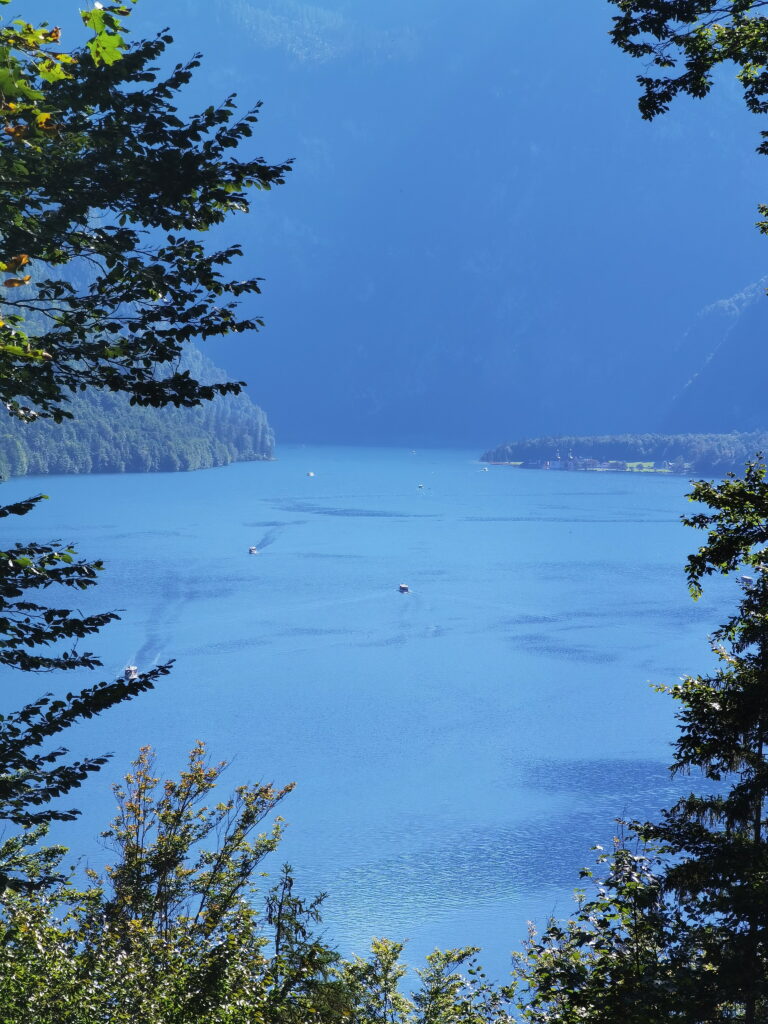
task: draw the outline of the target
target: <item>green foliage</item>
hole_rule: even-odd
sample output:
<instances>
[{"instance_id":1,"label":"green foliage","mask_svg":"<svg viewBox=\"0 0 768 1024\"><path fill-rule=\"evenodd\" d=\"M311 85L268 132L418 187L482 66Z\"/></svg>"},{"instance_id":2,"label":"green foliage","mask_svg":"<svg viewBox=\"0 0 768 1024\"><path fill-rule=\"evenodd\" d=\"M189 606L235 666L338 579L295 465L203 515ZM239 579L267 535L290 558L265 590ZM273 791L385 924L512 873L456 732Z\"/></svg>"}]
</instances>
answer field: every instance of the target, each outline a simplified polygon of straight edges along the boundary
<instances>
[{"instance_id":1,"label":"green foliage","mask_svg":"<svg viewBox=\"0 0 768 1024\"><path fill-rule=\"evenodd\" d=\"M768 757L768 488L764 463L749 462L743 477L730 476L718 484L697 481L688 497L704 509L682 519L688 525L707 532L707 542L689 558L686 572L694 598L700 595L704 576L750 570L740 578L742 597L735 612L712 636L712 647L719 664L711 675L684 678L679 684L664 689L679 703L679 731L672 773L700 775L704 784L662 813L659 822L630 823L637 850L618 840L607 871L590 900L580 893L576 915L566 922L550 921L541 937L532 932L524 952L515 956L515 999L520 1018L530 1024L591 1022L598 1024L661 1024L668 1021L719 1024L737 1020L752 1024L768 1019Z\"/></svg>"},{"instance_id":2,"label":"green foliage","mask_svg":"<svg viewBox=\"0 0 768 1024\"><path fill-rule=\"evenodd\" d=\"M412 1019L413 1004L400 992L400 986L407 969L401 960L403 944L384 939L374 939L371 948L371 957L367 960L357 957L345 968L345 980L351 993L351 1002L355 1009L354 1024L401 1024Z\"/></svg>"},{"instance_id":3,"label":"green foliage","mask_svg":"<svg viewBox=\"0 0 768 1024\"><path fill-rule=\"evenodd\" d=\"M420 983L408 998L403 993L401 984L408 970L402 959L404 944L385 939L374 939L368 959L357 957L341 964L341 973L348 999L347 1020L355 1024L507 1024L512 1022L509 994L488 981L476 958L477 948L469 947L443 951L437 950L427 956L427 966L416 971Z\"/></svg>"},{"instance_id":4,"label":"green foliage","mask_svg":"<svg viewBox=\"0 0 768 1024\"><path fill-rule=\"evenodd\" d=\"M708 532L707 543L688 559L686 572L693 597L700 597L702 577L714 573L727 574L743 566L762 572L767 563L765 553L761 547L768 539L768 483L766 479L766 467L761 458L747 464L743 478L730 474L720 483L697 481L688 497L691 501L707 506L713 512L701 512L683 518L684 524Z\"/></svg>"},{"instance_id":5,"label":"green foliage","mask_svg":"<svg viewBox=\"0 0 768 1024\"><path fill-rule=\"evenodd\" d=\"M639 75L637 79L642 89L639 106L642 117L649 120L666 112L674 99L681 94L701 99L709 93L715 80L715 73L721 65L734 66L747 108L753 113L761 115L768 112L768 20L764 13L766 0L609 0L621 12L613 18L612 41L630 56L640 59L646 69L657 68L659 72ZM763 233L768 233L768 206L760 204L758 208L761 216L758 226ZM758 152L768 155L768 131L762 130Z\"/></svg>"},{"instance_id":6,"label":"green foliage","mask_svg":"<svg viewBox=\"0 0 768 1024\"><path fill-rule=\"evenodd\" d=\"M97 667L100 663L91 653L77 651L74 646L68 651L58 650L53 656L32 653L36 648L79 639L95 632L118 616L111 612L82 617L67 610L34 603L26 596L29 591L58 586L83 590L93 585L102 566L100 562L89 563L75 559L75 551L69 546L33 543L25 545L17 544L0 554L0 663L27 671ZM0 519L12 515L24 515L47 496L42 495L0 508Z\"/></svg>"},{"instance_id":7,"label":"green foliage","mask_svg":"<svg viewBox=\"0 0 768 1024\"><path fill-rule=\"evenodd\" d=\"M0 1015L7 1021L83 1022L87 1021L202 1022L261 1020L269 990L267 941L249 898L253 877L265 854L274 848L281 832L278 818L264 834L258 828L290 787L278 791L269 786L240 786L230 798L212 803L208 799L225 765L209 765L202 745L197 744L180 779L159 784L150 750L143 749L122 787L115 788L119 812L105 836L118 857L102 878L90 872L90 886L83 892L64 882L55 891L11 896L5 903L5 933L0 951Z\"/></svg>"},{"instance_id":8,"label":"green foliage","mask_svg":"<svg viewBox=\"0 0 768 1024\"><path fill-rule=\"evenodd\" d=\"M248 210L248 191L283 183L289 164L270 165L261 158L239 159L230 153L253 134L258 106L238 118L233 96L183 120L178 113L178 95L200 63L197 57L161 78L156 65L172 38L168 35L127 45L119 34L120 19L128 12L125 5L113 4L87 12L84 21L95 34L88 48L49 57L65 73L41 75L39 46L58 35L28 27L28 39L6 29L6 50L15 77L34 97L26 104L0 98L0 119L5 118L5 131L0 137L0 270L6 270L0 325L0 399L20 417L48 416L58 421L68 416L67 395L88 386L126 393L133 404L191 406L218 394L239 392L241 385L231 381L202 385L175 364L187 341L258 329L259 319L237 316L237 297L259 291L258 279L232 279L226 269L241 252L238 244L208 252L200 235L234 212ZM88 284L73 285L72 268L89 268Z\"/></svg>"},{"instance_id":9,"label":"green foliage","mask_svg":"<svg viewBox=\"0 0 768 1024\"><path fill-rule=\"evenodd\" d=\"M687 934L699 954L681 972L698 994L705 1019L725 1019L722 1005L740 1007L749 1024L768 1008L768 687L768 487L764 463L750 463L743 478L730 477L719 484L697 482L689 497L711 509L686 518L686 524L707 531L707 542L688 560L687 573L695 597L701 592L701 578L714 572L725 574L747 568L755 575L740 577L741 599L734 614L712 636L712 647L720 665L711 675L689 677L667 690L679 704L680 735L676 743L673 771L680 773L700 772L709 784L702 792L689 794L663 815L661 822L635 826L643 838L661 845L668 859L663 883L684 909Z\"/></svg>"},{"instance_id":10,"label":"green foliage","mask_svg":"<svg viewBox=\"0 0 768 1024\"><path fill-rule=\"evenodd\" d=\"M164 935L178 925L207 939L226 923L264 855L276 848L281 832L279 818L269 834L256 834L256 828L293 786L277 791L271 786L239 786L231 798L211 806L206 802L227 763L208 764L203 744L198 743L190 754L188 766L178 781L168 780L161 787L154 773L154 756L149 748L142 749L123 785L114 788L119 811L110 829L101 834L118 856L117 864L107 871L111 891L106 906L113 928L130 930L137 922L151 926ZM216 839L215 849L206 849L204 843Z\"/></svg>"},{"instance_id":11,"label":"green foliage","mask_svg":"<svg viewBox=\"0 0 768 1024\"><path fill-rule=\"evenodd\" d=\"M321 923L321 907L326 898L324 893L308 901L295 894L292 868L285 864L278 882L270 891L265 902L265 921L270 929L270 945L272 953L265 978L265 1002L263 1019L271 1024L301 1024L308 1019L331 1022L346 1019L349 1011L349 996L347 987L339 975L340 956L317 938L313 928Z\"/></svg>"},{"instance_id":12,"label":"green foliage","mask_svg":"<svg viewBox=\"0 0 768 1024\"><path fill-rule=\"evenodd\" d=\"M104 5L100 3L90 10L80 12L84 25L94 33L87 44L95 65L103 64L111 64L120 59L127 46L121 34L122 20L131 10L126 3ZM133 4L135 0L128 0Z\"/></svg>"},{"instance_id":13,"label":"green foliage","mask_svg":"<svg viewBox=\"0 0 768 1024\"><path fill-rule=\"evenodd\" d=\"M50 747L47 742L72 726L152 688L157 680L169 672L171 665L163 665L130 678L98 683L54 700L49 693L11 713L0 715L0 819L26 831L5 836L0 843L0 890L49 885L54 879L50 853L32 848L42 834L31 830L55 820L71 820L79 812L58 807L56 801L80 786L87 777L106 763L107 755L85 757L71 763L61 761L69 751L61 746ZM0 553L0 665L25 672L91 670L101 667L100 659L76 645L117 617L113 612L84 615L43 600L32 600L32 594L52 589L83 591L94 585L102 564L76 559L74 550L66 544L17 543ZM0 507L0 519L28 514L46 496L42 495Z\"/></svg>"},{"instance_id":14,"label":"green foliage","mask_svg":"<svg viewBox=\"0 0 768 1024\"><path fill-rule=\"evenodd\" d=\"M156 680L170 671L166 664L130 679L102 682L55 700L48 694L14 712L0 717L0 819L26 829L73 818L78 812L51 806L58 798L66 795L106 762L106 756L89 757L70 763L59 763L68 751L62 747L49 748L46 742L73 725L152 688ZM0 554L0 665L28 672L100 668L101 662L92 652L77 649L78 641L93 634L118 616L111 612L85 615L31 599L31 593L51 588L81 591L93 586L102 563L77 560L73 549L65 544L16 544ZM44 852L32 853L27 838L12 834L0 844L0 892L10 887L49 884L50 857ZM0 519L27 514L46 496L42 495L0 508Z\"/></svg>"},{"instance_id":15,"label":"green foliage","mask_svg":"<svg viewBox=\"0 0 768 1024\"><path fill-rule=\"evenodd\" d=\"M413 999L419 1024L487 1024L510 1021L508 993L491 984L475 956L480 950L476 947L466 947L443 951L437 950L427 956L427 967L417 971L421 984L414 994Z\"/></svg>"},{"instance_id":16,"label":"green foliage","mask_svg":"<svg viewBox=\"0 0 768 1024\"><path fill-rule=\"evenodd\" d=\"M611 856L601 853L597 861L603 876L590 900L579 891L575 915L563 923L551 919L541 936L532 928L524 952L513 955L515 1002L522 1021L533 1024L556 1021L560 1024L662 1024L668 1021L699 1021L675 980L687 954L680 912L666 897L662 882L663 863L651 849L641 846L636 852L617 839ZM584 870L581 876L592 879L592 871Z\"/></svg>"},{"instance_id":17,"label":"green foliage","mask_svg":"<svg viewBox=\"0 0 768 1024\"><path fill-rule=\"evenodd\" d=\"M0 779L0 819L22 828L21 832L13 833L0 842L0 895L6 898L8 890L20 890L50 886L57 879L55 849L37 847L49 822L73 820L80 811L50 805L80 786L90 774L100 769L108 761L108 755L86 757L70 763L59 763L68 752L66 748L46 746L49 740L82 720L87 719L152 688L157 680L171 670L168 663L137 675L135 679L119 679L113 682L102 682L56 700L48 694L25 706L20 710L0 717L0 763L3 769Z\"/></svg>"},{"instance_id":18,"label":"green foliage","mask_svg":"<svg viewBox=\"0 0 768 1024\"><path fill-rule=\"evenodd\" d=\"M765 6L764 0L631 0L609 0L621 13L614 18L612 41L629 54L665 71L657 76L638 76L643 90L639 108L645 118L650 119L666 111L674 98L681 93L699 98L707 95L713 85L713 72L721 63L732 62L737 66L737 77L742 84L746 105L753 113L765 113L768 109L768 71L768 19L761 13Z\"/></svg>"},{"instance_id":19,"label":"green foliage","mask_svg":"<svg viewBox=\"0 0 768 1024\"><path fill-rule=\"evenodd\" d=\"M237 118L233 96L184 120L177 113L178 96L199 63L197 58L161 77L156 65L172 38L168 34L128 45L121 31L130 3L97 3L82 15L88 34L85 45L68 53L59 50L60 30L16 20L0 26L0 266L0 402L39 437L10 434L0 456L0 471L7 475L56 468L53 452L66 453L66 469L99 468L185 468L230 459L231 447L223 440L214 453L190 435L184 447L169 445L163 466L154 447L135 436L146 422L109 432L91 422L89 435L62 436L47 457L32 452L48 438L34 420L72 418L71 396L82 391L110 392L131 405L188 407L241 389L236 382L201 382L179 361L192 340L257 328L259 321L237 315L238 296L259 291L258 279L232 280L227 269L240 252L238 245L211 251L201 241L205 230L248 206L248 192L281 183L289 165L270 166L261 158L240 159L231 152L251 136L257 108ZM27 832L8 835L0 854L0 888L51 885L53 855L30 847L41 833L28 830L76 813L51 806L104 764L104 755L64 764L65 747L49 749L46 742L74 724L152 687L168 666L84 688L55 700L47 695L0 720L0 817ZM115 617L111 612L87 616L30 598L53 588L85 589L93 584L102 563L81 561L67 544L5 543L0 556L0 664L27 672L98 668L98 658L76 645ZM38 498L1 509L0 518L29 513ZM270 445L265 423L259 437L240 441L239 451ZM102 416L124 413L101 394ZM88 421L88 402L75 406Z\"/></svg>"},{"instance_id":20,"label":"green foliage","mask_svg":"<svg viewBox=\"0 0 768 1024\"><path fill-rule=\"evenodd\" d=\"M262 832L258 829L291 787L241 786L226 800L212 796L225 764L210 765L203 745L198 743L178 781L159 782L150 749L143 749L122 786L114 788L119 811L105 836L117 857L102 877L91 871L86 889L63 880L53 889L6 893L0 928L0 1018L6 1024L91 1024L101 1021L117 1024L308 1024L511 1024L508 998L486 980L474 959L474 948L431 953L411 999L403 994L402 944L374 939L370 957L345 961L316 935L323 896L307 902L295 894L292 870L287 866L264 898L256 889L265 856L275 849L283 826L278 818ZM47 852L54 863L64 854L61 849Z\"/></svg>"}]
</instances>

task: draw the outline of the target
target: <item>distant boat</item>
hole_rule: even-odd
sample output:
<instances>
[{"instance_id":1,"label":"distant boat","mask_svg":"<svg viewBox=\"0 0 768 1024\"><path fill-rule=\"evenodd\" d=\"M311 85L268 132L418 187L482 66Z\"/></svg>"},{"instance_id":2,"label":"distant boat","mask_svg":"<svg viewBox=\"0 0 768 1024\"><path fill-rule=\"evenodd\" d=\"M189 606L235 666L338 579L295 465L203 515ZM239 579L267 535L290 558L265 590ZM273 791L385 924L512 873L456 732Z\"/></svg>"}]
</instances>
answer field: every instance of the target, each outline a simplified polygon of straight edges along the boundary
<instances>
[{"instance_id":1,"label":"distant boat","mask_svg":"<svg viewBox=\"0 0 768 1024\"><path fill-rule=\"evenodd\" d=\"M315 473L311 471L310 471L306 473L307 477L314 477L315 475Z\"/></svg>"},{"instance_id":2,"label":"distant boat","mask_svg":"<svg viewBox=\"0 0 768 1024\"><path fill-rule=\"evenodd\" d=\"M423 489L424 488L424 484L423 483L419 483L418 486L419 489Z\"/></svg>"},{"instance_id":3,"label":"distant boat","mask_svg":"<svg viewBox=\"0 0 768 1024\"><path fill-rule=\"evenodd\" d=\"M250 546L248 550L249 554L251 555L255 555L259 554L259 552L256 546Z\"/></svg>"},{"instance_id":4,"label":"distant boat","mask_svg":"<svg viewBox=\"0 0 768 1024\"><path fill-rule=\"evenodd\" d=\"M410 592L409 587L407 584L401 583L398 588L400 593L408 593Z\"/></svg>"},{"instance_id":5,"label":"distant boat","mask_svg":"<svg viewBox=\"0 0 768 1024\"><path fill-rule=\"evenodd\" d=\"M124 671L124 679L129 682L136 681L139 675L137 666L133 665L127 665Z\"/></svg>"},{"instance_id":6,"label":"distant boat","mask_svg":"<svg viewBox=\"0 0 768 1024\"><path fill-rule=\"evenodd\" d=\"M482 470L484 472L488 472L489 470L489 468L487 467L483 467Z\"/></svg>"}]
</instances>

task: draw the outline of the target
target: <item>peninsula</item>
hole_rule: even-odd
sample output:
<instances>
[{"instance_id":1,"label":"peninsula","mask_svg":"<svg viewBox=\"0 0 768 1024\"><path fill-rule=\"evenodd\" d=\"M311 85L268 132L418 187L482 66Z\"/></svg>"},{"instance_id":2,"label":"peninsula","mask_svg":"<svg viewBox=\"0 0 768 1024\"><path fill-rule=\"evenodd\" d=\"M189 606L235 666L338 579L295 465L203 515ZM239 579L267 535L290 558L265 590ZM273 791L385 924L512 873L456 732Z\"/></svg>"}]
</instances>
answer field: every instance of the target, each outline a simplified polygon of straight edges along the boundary
<instances>
[{"instance_id":1,"label":"peninsula","mask_svg":"<svg viewBox=\"0 0 768 1024\"><path fill-rule=\"evenodd\" d=\"M480 461L492 464L553 471L600 471L722 475L728 472L743 469L744 464L758 453L768 449L768 431L736 432L725 434L632 434L589 436L554 436L506 442L480 455Z\"/></svg>"}]
</instances>

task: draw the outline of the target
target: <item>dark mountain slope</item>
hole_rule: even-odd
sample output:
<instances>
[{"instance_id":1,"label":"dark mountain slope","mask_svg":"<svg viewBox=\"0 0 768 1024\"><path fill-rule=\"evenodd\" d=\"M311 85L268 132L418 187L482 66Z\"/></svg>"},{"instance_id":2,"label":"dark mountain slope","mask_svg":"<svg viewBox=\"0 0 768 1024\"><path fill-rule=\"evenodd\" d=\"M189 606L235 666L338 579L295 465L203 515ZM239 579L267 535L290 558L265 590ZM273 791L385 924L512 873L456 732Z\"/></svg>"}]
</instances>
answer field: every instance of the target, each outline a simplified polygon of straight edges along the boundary
<instances>
[{"instance_id":1,"label":"dark mountain slope","mask_svg":"<svg viewBox=\"0 0 768 1024\"><path fill-rule=\"evenodd\" d=\"M89 392L73 396L70 407L75 419L56 425L44 420L26 424L8 417L0 425L0 476L5 477L31 474L139 472L193 470L242 461L270 459L273 453L274 437L264 412L245 395L222 397L193 409L156 409L131 406L127 396L103 392ZM203 381L221 380L226 375L195 349L191 349L184 362L184 368Z\"/></svg>"}]
</instances>

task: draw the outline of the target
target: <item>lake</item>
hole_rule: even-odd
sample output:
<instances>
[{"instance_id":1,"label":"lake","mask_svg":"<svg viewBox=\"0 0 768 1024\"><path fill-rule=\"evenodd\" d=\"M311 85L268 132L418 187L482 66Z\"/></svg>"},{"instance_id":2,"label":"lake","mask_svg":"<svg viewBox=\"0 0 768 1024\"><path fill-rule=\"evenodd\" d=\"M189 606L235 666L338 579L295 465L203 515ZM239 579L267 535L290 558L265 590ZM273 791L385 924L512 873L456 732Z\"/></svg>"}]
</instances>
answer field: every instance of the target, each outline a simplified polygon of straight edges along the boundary
<instances>
[{"instance_id":1,"label":"lake","mask_svg":"<svg viewBox=\"0 0 768 1024\"><path fill-rule=\"evenodd\" d=\"M103 582L81 601L83 609L123 609L122 619L90 642L111 674L175 657L175 672L153 692L81 728L71 749L115 752L113 764L75 795L85 817L56 835L98 865L105 856L94 837L112 815L110 787L143 743L156 746L164 772L174 773L197 738L206 740L215 759L232 759L228 781L298 782L281 810L289 825L281 851L268 867L291 861L303 894L327 889L326 933L345 952L364 952L371 935L408 940L411 961L437 946L480 945L495 977L507 974L510 950L521 946L528 919L568 913L580 866L593 862L592 844L611 840L616 816L650 816L675 798L667 773L674 727L672 702L649 688L710 665L706 636L723 615L730 587L718 581L698 604L688 598L681 565L701 539L678 523L689 484L682 478L634 474L560 473L481 467L474 452L308 447L281 448L278 460L186 474L67 477L9 481L2 490L5 502L43 489L52 499L13 528L12 536L73 540L83 557L106 559ZM51 687L53 681L13 675L5 696L10 707Z\"/></svg>"}]
</instances>

